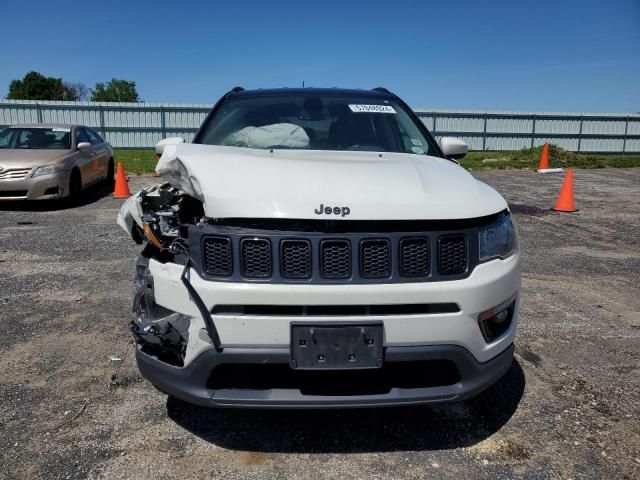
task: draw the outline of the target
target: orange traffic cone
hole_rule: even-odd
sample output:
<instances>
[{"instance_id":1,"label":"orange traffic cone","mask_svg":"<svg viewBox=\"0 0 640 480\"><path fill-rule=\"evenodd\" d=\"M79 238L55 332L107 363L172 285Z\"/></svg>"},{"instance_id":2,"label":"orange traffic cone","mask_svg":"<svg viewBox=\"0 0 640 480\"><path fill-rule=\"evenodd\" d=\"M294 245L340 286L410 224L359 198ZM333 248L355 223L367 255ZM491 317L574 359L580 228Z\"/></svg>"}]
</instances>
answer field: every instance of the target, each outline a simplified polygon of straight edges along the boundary
<instances>
[{"instance_id":1,"label":"orange traffic cone","mask_svg":"<svg viewBox=\"0 0 640 480\"><path fill-rule=\"evenodd\" d=\"M539 165L537 171L539 173L559 173L564 170L561 168L549 168L549 146L546 141L543 146L542 152L540 158Z\"/></svg>"},{"instance_id":2,"label":"orange traffic cone","mask_svg":"<svg viewBox=\"0 0 640 480\"><path fill-rule=\"evenodd\" d=\"M113 197L118 199L127 198L131 196L126 177L121 163L119 161L117 165L117 170L115 182L115 186L113 194Z\"/></svg>"},{"instance_id":3,"label":"orange traffic cone","mask_svg":"<svg viewBox=\"0 0 640 480\"><path fill-rule=\"evenodd\" d=\"M541 154L539 163L538 170L542 170L549 169L549 147L547 142L545 142L543 146L542 152Z\"/></svg>"},{"instance_id":4,"label":"orange traffic cone","mask_svg":"<svg viewBox=\"0 0 640 480\"><path fill-rule=\"evenodd\" d=\"M567 173L560 191L557 201L553 210L560 212L573 212L577 211L574 204L573 183L573 169L568 169Z\"/></svg>"}]
</instances>

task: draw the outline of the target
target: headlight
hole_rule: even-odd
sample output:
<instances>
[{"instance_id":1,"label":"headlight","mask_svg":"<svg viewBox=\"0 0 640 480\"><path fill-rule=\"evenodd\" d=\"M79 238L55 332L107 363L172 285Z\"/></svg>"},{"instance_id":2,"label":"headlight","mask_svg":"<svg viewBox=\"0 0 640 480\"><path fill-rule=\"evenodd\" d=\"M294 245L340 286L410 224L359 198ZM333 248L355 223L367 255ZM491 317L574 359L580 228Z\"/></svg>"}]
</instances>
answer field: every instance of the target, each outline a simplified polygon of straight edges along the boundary
<instances>
[{"instance_id":1,"label":"headlight","mask_svg":"<svg viewBox=\"0 0 640 480\"><path fill-rule=\"evenodd\" d=\"M508 257L518 250L517 234L511 215L507 214L494 223L480 230L479 235L479 259L481 263L492 259L499 258L504 259Z\"/></svg>"},{"instance_id":2,"label":"headlight","mask_svg":"<svg viewBox=\"0 0 640 480\"><path fill-rule=\"evenodd\" d=\"M60 163L56 164L39 167L34 171L33 177L50 174L60 171L64 170L64 163Z\"/></svg>"}]
</instances>

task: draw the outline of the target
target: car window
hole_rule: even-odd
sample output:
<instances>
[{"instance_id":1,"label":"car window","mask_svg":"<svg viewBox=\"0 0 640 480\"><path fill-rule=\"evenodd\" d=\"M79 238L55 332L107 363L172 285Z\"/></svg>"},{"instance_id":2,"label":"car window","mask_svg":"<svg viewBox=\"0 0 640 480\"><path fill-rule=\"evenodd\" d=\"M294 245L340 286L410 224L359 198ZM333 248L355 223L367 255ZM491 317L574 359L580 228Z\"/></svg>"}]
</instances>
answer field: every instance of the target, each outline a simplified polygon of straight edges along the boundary
<instances>
[{"instance_id":1,"label":"car window","mask_svg":"<svg viewBox=\"0 0 640 480\"><path fill-rule=\"evenodd\" d=\"M202 129L197 143L255 148L272 148L395 152L422 155L438 155L436 148L401 104L390 98L350 95L327 95L309 93L297 95L269 95L232 98L224 102Z\"/></svg>"},{"instance_id":2,"label":"car window","mask_svg":"<svg viewBox=\"0 0 640 480\"><path fill-rule=\"evenodd\" d=\"M70 138L70 128L55 128L23 127L10 127L0 132L0 149L69 149L71 145Z\"/></svg>"},{"instance_id":3,"label":"car window","mask_svg":"<svg viewBox=\"0 0 640 480\"><path fill-rule=\"evenodd\" d=\"M89 138L90 142L94 145L100 144L104 142L100 136L93 130L90 128L84 128L84 130Z\"/></svg>"},{"instance_id":4,"label":"car window","mask_svg":"<svg viewBox=\"0 0 640 480\"><path fill-rule=\"evenodd\" d=\"M16 133L15 129L5 129L1 131L0 132L0 148L11 148L12 143L15 137L15 133Z\"/></svg>"},{"instance_id":5,"label":"car window","mask_svg":"<svg viewBox=\"0 0 640 480\"><path fill-rule=\"evenodd\" d=\"M76 136L76 147L79 143L84 142L86 142L91 143L89 139L89 138L85 132L84 128L78 127L77 127L75 132Z\"/></svg>"}]
</instances>

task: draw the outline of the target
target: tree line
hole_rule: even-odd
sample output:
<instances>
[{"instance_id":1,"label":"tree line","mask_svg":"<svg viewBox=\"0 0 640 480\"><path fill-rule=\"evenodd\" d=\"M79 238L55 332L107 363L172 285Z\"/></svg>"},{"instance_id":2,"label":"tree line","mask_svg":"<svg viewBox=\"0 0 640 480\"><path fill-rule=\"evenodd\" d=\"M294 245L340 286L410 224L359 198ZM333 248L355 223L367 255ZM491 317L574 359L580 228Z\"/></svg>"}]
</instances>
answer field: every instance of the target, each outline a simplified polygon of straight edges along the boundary
<instances>
[{"instance_id":1,"label":"tree line","mask_svg":"<svg viewBox=\"0 0 640 480\"><path fill-rule=\"evenodd\" d=\"M36 71L30 71L21 79L15 79L11 81L6 99L15 100L51 100L74 101L87 100L99 102L140 102L135 81L129 81L114 78L107 82L97 82L92 90L84 84L67 82L61 78L47 77Z\"/></svg>"}]
</instances>

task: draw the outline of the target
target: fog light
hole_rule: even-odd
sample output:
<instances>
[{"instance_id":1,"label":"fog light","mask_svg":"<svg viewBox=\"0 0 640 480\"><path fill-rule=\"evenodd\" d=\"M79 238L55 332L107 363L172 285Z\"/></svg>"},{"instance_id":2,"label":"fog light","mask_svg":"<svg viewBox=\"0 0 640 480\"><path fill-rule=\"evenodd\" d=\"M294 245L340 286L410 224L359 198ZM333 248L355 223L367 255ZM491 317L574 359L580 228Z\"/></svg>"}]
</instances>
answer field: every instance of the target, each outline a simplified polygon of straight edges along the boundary
<instances>
[{"instance_id":1,"label":"fog light","mask_svg":"<svg viewBox=\"0 0 640 480\"><path fill-rule=\"evenodd\" d=\"M510 314L510 309L505 309L490 318L491 323L502 324L509 318Z\"/></svg>"},{"instance_id":2,"label":"fog light","mask_svg":"<svg viewBox=\"0 0 640 480\"><path fill-rule=\"evenodd\" d=\"M480 329L486 342L489 343L495 340L507 331L511 324L515 307L515 300L510 300L499 306L483 312L479 316L479 323Z\"/></svg>"}]
</instances>

